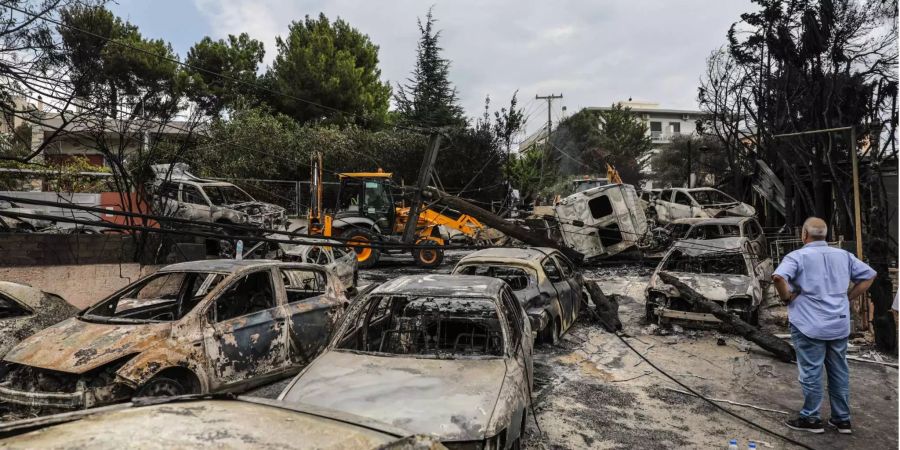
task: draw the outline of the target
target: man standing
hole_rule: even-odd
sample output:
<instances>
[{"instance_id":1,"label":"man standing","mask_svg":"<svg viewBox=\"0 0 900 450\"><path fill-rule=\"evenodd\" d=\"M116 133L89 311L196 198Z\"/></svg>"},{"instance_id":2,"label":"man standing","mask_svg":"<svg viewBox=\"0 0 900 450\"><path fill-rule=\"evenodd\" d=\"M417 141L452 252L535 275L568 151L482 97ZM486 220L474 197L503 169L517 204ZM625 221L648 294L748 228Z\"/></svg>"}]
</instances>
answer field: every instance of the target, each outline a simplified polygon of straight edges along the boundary
<instances>
[{"instance_id":1,"label":"man standing","mask_svg":"<svg viewBox=\"0 0 900 450\"><path fill-rule=\"evenodd\" d=\"M822 367L827 371L831 413L829 424L843 434L851 434L849 402L849 371L846 356L850 326L849 299L864 295L876 277L876 271L845 250L828 247L826 242L827 226L822 219L811 217L804 222L801 238L805 246L786 255L773 274L773 282L780 298L788 307L791 336L796 352L800 383L804 397L804 403L798 417L784 422L789 428L816 433L825 432L819 412L823 397ZM856 284L848 291L851 281Z\"/></svg>"}]
</instances>

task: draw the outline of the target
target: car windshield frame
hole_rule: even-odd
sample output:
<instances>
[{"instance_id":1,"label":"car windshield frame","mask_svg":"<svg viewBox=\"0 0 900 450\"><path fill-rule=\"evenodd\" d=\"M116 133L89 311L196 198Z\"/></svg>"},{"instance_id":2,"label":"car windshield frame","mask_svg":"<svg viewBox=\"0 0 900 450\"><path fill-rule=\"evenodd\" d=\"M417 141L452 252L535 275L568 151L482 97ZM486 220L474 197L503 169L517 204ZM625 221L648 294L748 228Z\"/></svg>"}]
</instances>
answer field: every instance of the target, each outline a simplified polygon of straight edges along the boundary
<instances>
[{"instance_id":1,"label":"car windshield frame","mask_svg":"<svg viewBox=\"0 0 900 450\"><path fill-rule=\"evenodd\" d=\"M229 279L229 274L211 271L160 271L139 280L129 285L79 313L77 317L82 320L98 323L173 323L179 321L198 308L209 294ZM126 297L127 295L138 293L156 280L181 274L175 299L151 298L146 300ZM134 314L140 311L156 308L163 306L173 308L181 314L177 315L173 312L171 319L158 319L125 317L118 315L125 313ZM122 300L138 301L142 304L123 310L119 310ZM186 299L188 286L194 292L190 299ZM192 284L186 286L187 281Z\"/></svg>"},{"instance_id":2,"label":"car windshield frame","mask_svg":"<svg viewBox=\"0 0 900 450\"><path fill-rule=\"evenodd\" d=\"M372 293L354 303L345 315L333 338L329 348L334 351L372 356L448 360L482 360L505 359L510 353L510 343L509 332L506 328L502 314L495 300L486 296L451 297L421 293ZM346 343L350 338L361 339L358 335L367 327L371 328L373 319L380 320L388 315L405 319L411 319L398 314L394 316L394 312L386 311L382 317L377 310L384 298L396 299L394 298L408 299L403 308L417 302L434 301L448 303L467 301L483 303L489 305L494 315L488 320L496 320L496 328L499 332L499 351L493 354L470 354L435 350L434 353L402 353L354 348L347 348ZM365 323L361 322L361 315L364 315Z\"/></svg>"},{"instance_id":3,"label":"car windshield frame","mask_svg":"<svg viewBox=\"0 0 900 450\"><path fill-rule=\"evenodd\" d=\"M732 204L738 203L738 201L725 193L715 189L704 189L688 192L699 205L706 206ZM712 201L714 196L719 198L714 200L725 200L723 201Z\"/></svg>"},{"instance_id":4,"label":"car windshield frame","mask_svg":"<svg viewBox=\"0 0 900 450\"><path fill-rule=\"evenodd\" d=\"M462 261L453 269L452 275L463 274L461 271L467 267L476 266L485 266L505 268L522 270L528 278L527 285L519 289L515 289L506 279L489 275L477 274L464 274L467 275L473 275L488 276L494 278L500 279L507 283L514 292L520 292L529 288L537 285L538 273L534 268L525 264L510 262L505 262L489 260L482 261L480 260L470 260L468 261Z\"/></svg>"},{"instance_id":5,"label":"car windshield frame","mask_svg":"<svg viewBox=\"0 0 900 450\"><path fill-rule=\"evenodd\" d=\"M747 264L746 255L741 250L727 250L706 252L696 255L686 254L677 248L673 248L665 257L658 267L658 271L685 273L699 275L720 275L743 276L751 276L750 270ZM699 268L703 265L710 267L715 264L720 264L727 259L731 259L733 263L740 260L740 273L718 270L677 270L685 267L671 267L673 265L683 261L695 265Z\"/></svg>"},{"instance_id":6,"label":"car windshield frame","mask_svg":"<svg viewBox=\"0 0 900 450\"><path fill-rule=\"evenodd\" d=\"M256 200L245 191L234 185L204 185L202 187L207 197L214 206L226 206L252 202ZM226 191L227 190L240 193L240 196L246 197L238 201L233 201L233 197L238 197L233 195L229 195Z\"/></svg>"}]
</instances>

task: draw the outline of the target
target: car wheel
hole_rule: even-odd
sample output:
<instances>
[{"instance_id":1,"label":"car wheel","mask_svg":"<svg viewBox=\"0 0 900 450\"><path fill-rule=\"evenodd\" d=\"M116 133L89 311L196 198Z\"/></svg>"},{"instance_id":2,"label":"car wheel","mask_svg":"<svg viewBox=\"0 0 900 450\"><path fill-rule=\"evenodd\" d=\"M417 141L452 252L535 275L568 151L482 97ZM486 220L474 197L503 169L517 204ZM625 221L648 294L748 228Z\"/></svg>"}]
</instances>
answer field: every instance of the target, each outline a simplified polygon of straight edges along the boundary
<instances>
[{"instance_id":1,"label":"car wheel","mask_svg":"<svg viewBox=\"0 0 900 450\"><path fill-rule=\"evenodd\" d=\"M540 340L542 344L555 345L558 343L560 333L559 332L559 321L555 319L546 326L542 332Z\"/></svg>"},{"instance_id":2,"label":"car wheel","mask_svg":"<svg viewBox=\"0 0 900 450\"><path fill-rule=\"evenodd\" d=\"M380 258L380 249L369 247L365 247L353 246L354 241L361 244L371 244L376 242L376 238L369 230L363 229L352 228L342 232L341 237L350 240L348 243L357 255L358 268L363 269L367 269L375 266L378 262Z\"/></svg>"},{"instance_id":3,"label":"car wheel","mask_svg":"<svg viewBox=\"0 0 900 450\"><path fill-rule=\"evenodd\" d=\"M658 318L655 309L656 309L656 305L648 301L645 305L645 318L648 323L656 323Z\"/></svg>"},{"instance_id":4,"label":"car wheel","mask_svg":"<svg viewBox=\"0 0 900 450\"><path fill-rule=\"evenodd\" d=\"M139 390L135 396L138 397L168 397L184 395L190 392L179 380L163 376L158 376L145 383Z\"/></svg>"}]
</instances>

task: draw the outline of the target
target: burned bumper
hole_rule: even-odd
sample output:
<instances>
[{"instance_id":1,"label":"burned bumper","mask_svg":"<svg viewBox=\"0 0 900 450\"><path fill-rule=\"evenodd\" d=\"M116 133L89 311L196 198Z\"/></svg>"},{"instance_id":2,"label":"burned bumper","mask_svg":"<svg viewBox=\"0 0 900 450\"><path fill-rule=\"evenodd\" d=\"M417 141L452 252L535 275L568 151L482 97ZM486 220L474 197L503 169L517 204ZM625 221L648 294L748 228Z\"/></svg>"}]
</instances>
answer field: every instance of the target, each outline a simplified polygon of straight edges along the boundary
<instances>
[{"instance_id":1,"label":"burned bumper","mask_svg":"<svg viewBox=\"0 0 900 450\"><path fill-rule=\"evenodd\" d=\"M44 392L39 392L18 390L11 387L11 382L0 383L0 402L23 406L34 407L47 407L65 409L78 409L87 407L86 394L83 390L70 393Z\"/></svg>"}]
</instances>

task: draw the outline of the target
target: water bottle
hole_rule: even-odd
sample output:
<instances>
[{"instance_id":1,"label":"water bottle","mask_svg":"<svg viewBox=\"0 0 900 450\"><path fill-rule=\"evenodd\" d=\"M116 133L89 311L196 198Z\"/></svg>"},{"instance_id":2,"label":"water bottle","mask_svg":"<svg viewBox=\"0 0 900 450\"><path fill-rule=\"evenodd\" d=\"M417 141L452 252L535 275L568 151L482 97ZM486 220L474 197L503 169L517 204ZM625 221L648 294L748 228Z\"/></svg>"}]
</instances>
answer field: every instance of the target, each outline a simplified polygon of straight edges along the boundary
<instances>
[{"instance_id":1,"label":"water bottle","mask_svg":"<svg viewBox=\"0 0 900 450\"><path fill-rule=\"evenodd\" d=\"M729 442L728 450L738 450L737 441L736 439L731 439Z\"/></svg>"},{"instance_id":2,"label":"water bottle","mask_svg":"<svg viewBox=\"0 0 900 450\"><path fill-rule=\"evenodd\" d=\"M750 450L756 450L757 448L756 443L752 441L749 441L748 448Z\"/></svg>"},{"instance_id":3,"label":"water bottle","mask_svg":"<svg viewBox=\"0 0 900 450\"><path fill-rule=\"evenodd\" d=\"M236 244L235 257L236 260L242 260L243 253L243 249L244 245L242 240L238 240Z\"/></svg>"}]
</instances>

